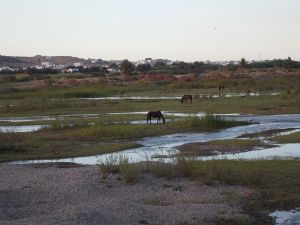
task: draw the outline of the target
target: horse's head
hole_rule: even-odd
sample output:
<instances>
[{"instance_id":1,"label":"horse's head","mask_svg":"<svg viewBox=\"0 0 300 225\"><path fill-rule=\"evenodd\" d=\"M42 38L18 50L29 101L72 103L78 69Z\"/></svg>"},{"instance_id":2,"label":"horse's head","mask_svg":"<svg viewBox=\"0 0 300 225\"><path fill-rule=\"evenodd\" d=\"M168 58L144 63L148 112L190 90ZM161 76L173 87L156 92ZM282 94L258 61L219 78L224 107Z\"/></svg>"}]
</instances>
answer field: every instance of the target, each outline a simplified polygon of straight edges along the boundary
<instances>
[{"instance_id":1,"label":"horse's head","mask_svg":"<svg viewBox=\"0 0 300 225\"><path fill-rule=\"evenodd\" d=\"M165 118L163 116L162 121L163 119L163 124L165 124Z\"/></svg>"},{"instance_id":2,"label":"horse's head","mask_svg":"<svg viewBox=\"0 0 300 225\"><path fill-rule=\"evenodd\" d=\"M181 98L181 103L183 103L184 99L184 97Z\"/></svg>"}]
</instances>

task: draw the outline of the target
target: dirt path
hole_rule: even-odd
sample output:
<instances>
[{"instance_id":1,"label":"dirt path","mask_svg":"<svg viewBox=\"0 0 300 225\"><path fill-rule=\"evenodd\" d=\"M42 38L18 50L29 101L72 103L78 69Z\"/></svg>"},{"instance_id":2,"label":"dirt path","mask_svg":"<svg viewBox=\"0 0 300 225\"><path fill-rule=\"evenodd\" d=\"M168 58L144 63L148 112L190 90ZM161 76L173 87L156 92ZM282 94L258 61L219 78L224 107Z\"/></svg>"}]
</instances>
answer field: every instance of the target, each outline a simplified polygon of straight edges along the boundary
<instances>
[{"instance_id":1,"label":"dirt path","mask_svg":"<svg viewBox=\"0 0 300 225\"><path fill-rule=\"evenodd\" d=\"M150 224L170 224L174 225L185 224L212 224L217 217L231 217L240 216L241 210L236 200L246 194L248 190L242 187L222 185L207 186L181 178L171 180L159 179L145 173L136 184L127 184L117 175L111 175L104 181L100 179L99 171L96 166L76 166L54 165L50 166L26 165L7 165L1 164L0 169L0 224L5 225L54 225L85 224L89 225Z\"/></svg>"}]
</instances>

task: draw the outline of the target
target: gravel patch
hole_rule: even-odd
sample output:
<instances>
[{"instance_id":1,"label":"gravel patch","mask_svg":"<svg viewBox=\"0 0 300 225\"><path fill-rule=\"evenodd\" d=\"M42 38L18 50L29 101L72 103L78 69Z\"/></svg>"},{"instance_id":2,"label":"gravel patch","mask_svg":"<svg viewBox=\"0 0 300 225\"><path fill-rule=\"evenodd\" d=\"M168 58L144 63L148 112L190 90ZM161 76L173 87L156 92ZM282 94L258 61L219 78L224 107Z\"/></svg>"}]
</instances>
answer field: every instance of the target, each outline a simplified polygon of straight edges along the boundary
<instances>
[{"instance_id":1,"label":"gravel patch","mask_svg":"<svg viewBox=\"0 0 300 225\"><path fill-rule=\"evenodd\" d=\"M28 165L9 165L1 164L0 169L0 225L68 225L72 224L85 225L92 225L157 224L171 225L188 224L211 224L214 219L221 216L232 217L242 214L241 208L235 199L246 195L248 190L244 187L221 185L208 186L183 178L178 178L170 180L158 179L144 172L135 184L127 184L117 174L108 176L105 180L101 180L97 166L74 166L50 165L46 166ZM229 201L228 196L234 196Z\"/></svg>"}]
</instances>

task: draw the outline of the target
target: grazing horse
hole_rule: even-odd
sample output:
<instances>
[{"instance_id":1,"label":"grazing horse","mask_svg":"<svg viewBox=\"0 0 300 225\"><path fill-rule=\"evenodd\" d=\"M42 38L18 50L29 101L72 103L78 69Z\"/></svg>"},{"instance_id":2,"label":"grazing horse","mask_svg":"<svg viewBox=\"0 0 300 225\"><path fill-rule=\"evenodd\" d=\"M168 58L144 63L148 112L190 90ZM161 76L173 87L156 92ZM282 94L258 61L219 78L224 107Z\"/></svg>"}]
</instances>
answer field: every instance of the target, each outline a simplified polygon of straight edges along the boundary
<instances>
[{"instance_id":1,"label":"grazing horse","mask_svg":"<svg viewBox=\"0 0 300 225\"><path fill-rule=\"evenodd\" d=\"M191 104L192 103L192 99L193 99L192 95L184 95L181 99L181 100L182 105L184 103L188 103L189 100Z\"/></svg>"},{"instance_id":2,"label":"grazing horse","mask_svg":"<svg viewBox=\"0 0 300 225\"><path fill-rule=\"evenodd\" d=\"M219 97L223 96L222 95L221 92L224 92L225 88L226 87L222 84L220 84L218 85Z\"/></svg>"},{"instance_id":3,"label":"grazing horse","mask_svg":"<svg viewBox=\"0 0 300 225\"><path fill-rule=\"evenodd\" d=\"M151 118L157 118L157 125L158 123L162 118L163 124L165 124L165 119L162 113L160 112L162 111L158 111L154 112L151 111L147 113L147 125L149 120L151 125Z\"/></svg>"}]
</instances>

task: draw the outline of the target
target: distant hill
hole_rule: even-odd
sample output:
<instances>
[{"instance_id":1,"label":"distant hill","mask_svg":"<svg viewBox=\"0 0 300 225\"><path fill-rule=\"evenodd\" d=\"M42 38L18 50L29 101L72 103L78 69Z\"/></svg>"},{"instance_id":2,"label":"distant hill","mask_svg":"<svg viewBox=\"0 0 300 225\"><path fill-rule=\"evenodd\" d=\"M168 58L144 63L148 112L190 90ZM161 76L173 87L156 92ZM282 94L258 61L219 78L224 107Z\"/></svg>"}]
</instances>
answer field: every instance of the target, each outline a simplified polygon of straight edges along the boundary
<instances>
[{"instance_id":1,"label":"distant hill","mask_svg":"<svg viewBox=\"0 0 300 225\"><path fill-rule=\"evenodd\" d=\"M5 56L0 55L0 66L9 66L17 64L20 64L25 63L23 61L15 57Z\"/></svg>"},{"instance_id":2,"label":"distant hill","mask_svg":"<svg viewBox=\"0 0 300 225\"><path fill-rule=\"evenodd\" d=\"M28 57L8 56L1 56L0 54L0 66L19 67L29 67L37 65L41 65L42 62L50 62L54 64L72 65L75 63L81 63L85 65L91 65L90 61L85 59L76 57L68 56L45 56L37 55L32 57Z\"/></svg>"}]
</instances>

